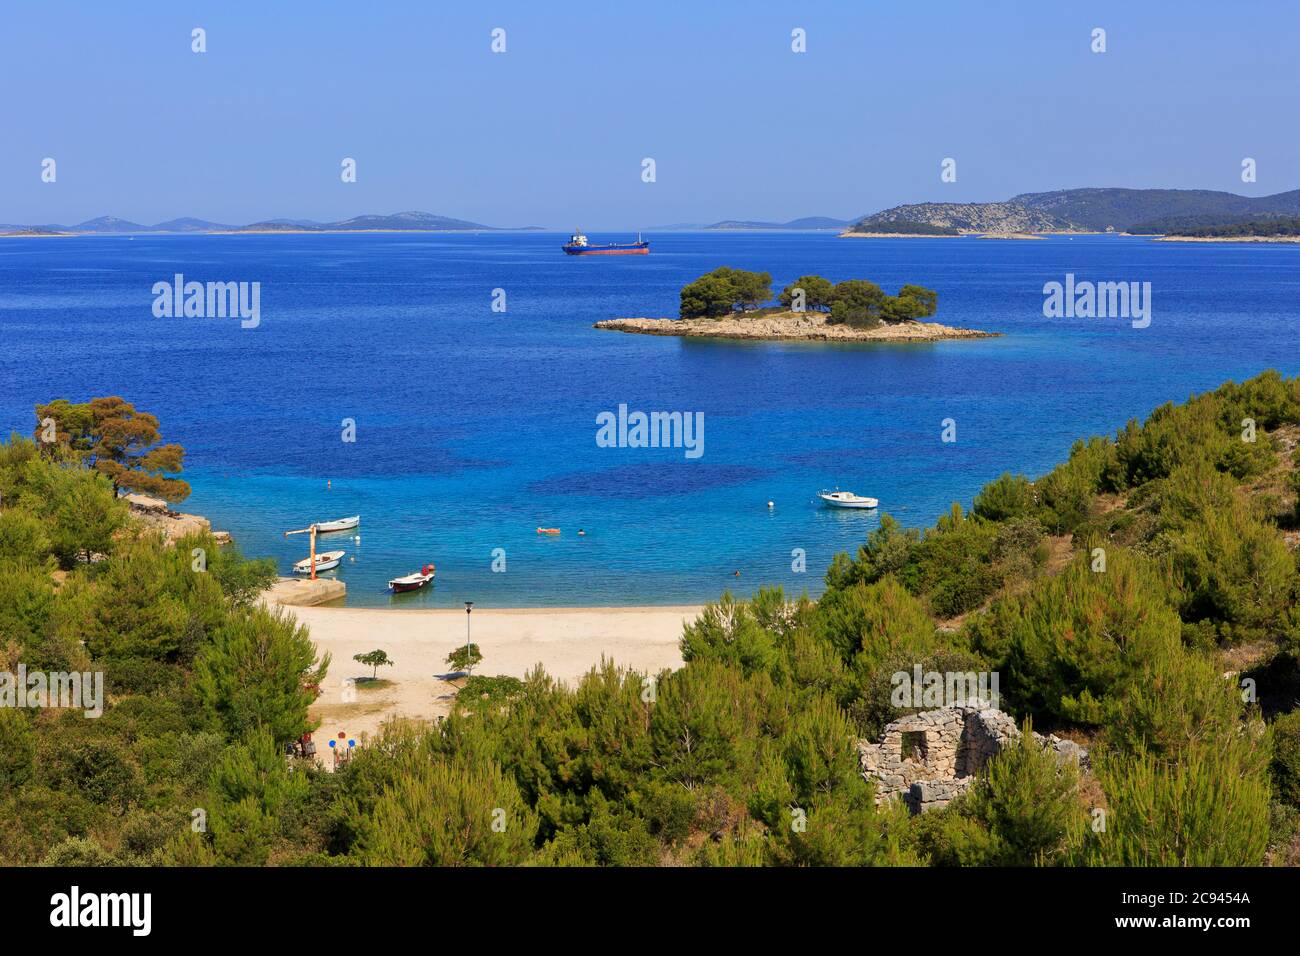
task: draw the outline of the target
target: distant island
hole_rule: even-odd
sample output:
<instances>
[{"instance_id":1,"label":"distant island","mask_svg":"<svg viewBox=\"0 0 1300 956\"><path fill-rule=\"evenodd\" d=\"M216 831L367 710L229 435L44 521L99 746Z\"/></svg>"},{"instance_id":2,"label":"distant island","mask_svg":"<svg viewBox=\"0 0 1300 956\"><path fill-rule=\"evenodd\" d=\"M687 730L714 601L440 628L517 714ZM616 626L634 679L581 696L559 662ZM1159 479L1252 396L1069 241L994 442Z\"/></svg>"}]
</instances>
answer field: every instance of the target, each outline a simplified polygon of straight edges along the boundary
<instances>
[{"instance_id":1,"label":"distant island","mask_svg":"<svg viewBox=\"0 0 1300 956\"><path fill-rule=\"evenodd\" d=\"M868 224L857 223L853 230L847 231L841 235L871 238L891 237L915 237L926 238L940 236L960 236L965 234L958 227L938 225L928 222L905 220L889 221L884 220Z\"/></svg>"},{"instance_id":2,"label":"distant island","mask_svg":"<svg viewBox=\"0 0 1300 956\"><path fill-rule=\"evenodd\" d=\"M48 224L32 226L16 225L0 225L0 235L17 236L44 235L167 234L294 233L365 232L465 232L544 231L542 226L498 227L417 211L410 211L387 215L367 214L340 221L324 222L301 219L272 219L239 226L219 223L188 217L175 219L153 225L146 225L110 216L99 217L71 226Z\"/></svg>"},{"instance_id":3,"label":"distant island","mask_svg":"<svg viewBox=\"0 0 1300 956\"><path fill-rule=\"evenodd\" d=\"M938 293L918 285L904 284L897 295L889 295L873 282L856 278L835 283L816 275L804 275L785 287L776 298L780 306L763 307L773 298L770 273L720 267L684 286L681 291L680 318L620 318L597 322L594 328L652 335L762 340L879 341L933 341L943 339L992 337L996 334L919 321L937 312Z\"/></svg>"},{"instance_id":4,"label":"distant island","mask_svg":"<svg viewBox=\"0 0 1300 956\"><path fill-rule=\"evenodd\" d=\"M701 228L706 231L815 231L844 229L853 221L821 216L813 216L800 218L781 223L765 221L728 220L712 223Z\"/></svg>"},{"instance_id":5,"label":"distant island","mask_svg":"<svg viewBox=\"0 0 1300 956\"><path fill-rule=\"evenodd\" d=\"M745 220L731 219L712 222L681 222L645 227L647 232L781 231L841 231L862 217L842 218L822 216L808 216L782 222L763 220Z\"/></svg>"},{"instance_id":6,"label":"distant island","mask_svg":"<svg viewBox=\"0 0 1300 956\"><path fill-rule=\"evenodd\" d=\"M1213 225L1191 225L1178 227L1161 237L1162 241L1205 242L1300 242L1300 217L1293 216Z\"/></svg>"},{"instance_id":7,"label":"distant island","mask_svg":"<svg viewBox=\"0 0 1300 956\"><path fill-rule=\"evenodd\" d=\"M1022 194L1005 201L978 203L922 203L897 206L860 218L841 234L845 236L985 235L1002 238L1039 234L1120 232L1131 234L1160 235L1192 227L1206 229L1300 215L1300 189L1265 197L1247 197L1222 191L1154 189L1086 188Z\"/></svg>"}]
</instances>

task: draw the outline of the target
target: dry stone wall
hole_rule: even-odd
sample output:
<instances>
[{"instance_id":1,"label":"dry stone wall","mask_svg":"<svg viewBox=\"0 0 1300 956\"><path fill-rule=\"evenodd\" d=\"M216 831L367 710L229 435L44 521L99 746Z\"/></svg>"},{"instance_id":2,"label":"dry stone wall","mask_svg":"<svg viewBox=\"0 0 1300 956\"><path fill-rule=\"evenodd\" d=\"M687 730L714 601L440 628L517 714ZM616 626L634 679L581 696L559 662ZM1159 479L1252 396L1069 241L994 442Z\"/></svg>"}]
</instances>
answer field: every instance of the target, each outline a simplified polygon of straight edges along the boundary
<instances>
[{"instance_id":1,"label":"dry stone wall","mask_svg":"<svg viewBox=\"0 0 1300 956\"><path fill-rule=\"evenodd\" d=\"M973 783L987 761L1021 738L1015 720L986 701L971 698L940 709L913 714L887 725L878 743L859 741L860 766L864 777L875 785L878 803L901 797L914 813L944 806ZM1087 751L1072 742L1055 736L1034 735L1035 740L1054 751L1061 760L1072 759L1087 767Z\"/></svg>"}]
</instances>

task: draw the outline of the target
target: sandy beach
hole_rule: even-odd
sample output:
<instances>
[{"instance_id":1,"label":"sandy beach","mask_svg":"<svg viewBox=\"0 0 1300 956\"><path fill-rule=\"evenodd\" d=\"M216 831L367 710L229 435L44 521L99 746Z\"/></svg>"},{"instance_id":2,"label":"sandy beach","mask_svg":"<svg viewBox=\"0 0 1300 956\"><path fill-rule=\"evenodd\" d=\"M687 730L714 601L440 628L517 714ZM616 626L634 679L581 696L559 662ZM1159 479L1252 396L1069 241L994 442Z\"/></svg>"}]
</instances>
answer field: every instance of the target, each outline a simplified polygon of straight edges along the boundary
<instances>
[{"instance_id":1,"label":"sandy beach","mask_svg":"<svg viewBox=\"0 0 1300 956\"><path fill-rule=\"evenodd\" d=\"M355 739L375 732L383 721L394 716L428 720L448 714L457 688L443 678L450 670L444 658L466 639L466 615L463 610L392 610L359 608L293 607L284 609L308 627L319 650L333 657L310 717L322 721L314 735L321 758L329 765L327 741L342 732ZM523 676L539 663L558 680L573 681L599 663L602 656L645 673L682 666L679 644L683 626L703 610L697 606L660 607L519 609L476 608L471 615L472 639L485 655L475 674ZM378 671L382 686L367 687L364 681L348 687L348 679L369 677L372 669L353 660L353 655L382 648L395 663Z\"/></svg>"}]
</instances>

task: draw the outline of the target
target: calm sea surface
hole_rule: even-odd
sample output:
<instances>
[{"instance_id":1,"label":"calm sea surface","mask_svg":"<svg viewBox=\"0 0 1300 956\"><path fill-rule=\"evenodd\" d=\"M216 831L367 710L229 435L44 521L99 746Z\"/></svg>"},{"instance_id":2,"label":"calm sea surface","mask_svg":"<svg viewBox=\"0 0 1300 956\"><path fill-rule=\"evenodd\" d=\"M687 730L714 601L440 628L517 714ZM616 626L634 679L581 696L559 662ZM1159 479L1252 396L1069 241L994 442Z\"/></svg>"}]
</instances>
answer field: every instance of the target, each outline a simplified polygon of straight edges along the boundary
<instances>
[{"instance_id":1,"label":"calm sea surface","mask_svg":"<svg viewBox=\"0 0 1300 956\"><path fill-rule=\"evenodd\" d=\"M1300 373L1300 246L1174 244L1103 235L1030 241L837 239L829 234L655 234L650 257L566 258L556 234L235 236L0 239L0 429L31 433L37 401L119 394L161 418L165 439L184 444L193 496L181 506L232 532L246 555L276 557L282 571L306 553L306 540L281 531L360 512L361 533L321 539L349 553L339 573L357 606L543 606L689 603L772 583L817 595L825 567L837 550L856 550L877 517L817 507L815 491L835 486L874 496L906 524L924 525L1006 469L1038 475L1064 457L1074 437L1110 431L1161 403L1272 367ZM891 292L907 281L938 290L941 322L1005 333L1000 339L915 345L850 345L704 342L596 331L591 323L608 317L674 315L682 284L723 264L772 272L776 288L805 273L870 278ZM1151 282L1151 327L1134 330L1125 319L1044 319L1042 286L1070 272L1080 280ZM607 449L595 445L596 416L624 402L633 410L704 412L704 455L689 461L681 449ZM261 282L261 325L243 330L236 319L154 318L151 287L179 272L189 280ZM392 598L384 583L431 560L438 565L436 588ZM956 420L957 443L939 440L946 417ZM806 553L807 573L792 572L794 548ZM344 418L356 422L356 442L341 441ZM507 312L492 312L494 289L505 290ZM505 549L505 573L492 572L494 549ZM537 526L561 527L560 537L538 536Z\"/></svg>"}]
</instances>

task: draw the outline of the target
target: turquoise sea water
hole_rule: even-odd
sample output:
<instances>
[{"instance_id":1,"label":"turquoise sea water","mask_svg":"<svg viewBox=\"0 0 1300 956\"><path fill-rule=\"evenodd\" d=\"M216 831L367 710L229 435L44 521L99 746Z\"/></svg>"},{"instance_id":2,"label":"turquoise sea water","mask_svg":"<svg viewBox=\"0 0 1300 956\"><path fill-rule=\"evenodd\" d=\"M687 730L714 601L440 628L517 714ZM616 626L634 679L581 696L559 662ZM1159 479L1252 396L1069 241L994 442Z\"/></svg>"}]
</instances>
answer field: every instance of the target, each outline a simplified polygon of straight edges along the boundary
<instances>
[{"instance_id":1,"label":"turquoise sea water","mask_svg":"<svg viewBox=\"0 0 1300 956\"><path fill-rule=\"evenodd\" d=\"M1300 373L1300 246L1178 244L1109 236L1020 241L838 239L829 234L654 234L650 257L572 258L560 254L557 234L121 237L0 240L0 428L31 433L37 401L118 393L161 418L166 439L184 443L193 496L181 506L232 532L246 554L276 557L283 572L306 552L306 540L280 534L314 521L361 513L361 534L323 537L321 547L344 547L350 606L540 606L692 603L770 583L816 594L833 553L857 548L877 517L817 507L814 492L833 485L876 497L905 524L924 525L1006 469L1038 475L1065 456L1073 438L1112 430L1157 405L1269 367ZM937 289L943 323L1007 333L999 339L908 345L836 345L694 341L596 331L591 323L608 317L674 315L682 283L721 264L771 271L777 288L804 273L873 279L891 292L906 281ZM1042 285L1069 273L1082 280L1151 282L1151 327L1135 330L1126 319L1044 319ZM243 330L235 319L154 318L152 285L179 272L189 280L261 282L261 325ZM597 448L596 415L622 403L634 410L704 412L704 455L689 461L681 449ZM439 567L436 588L392 598L384 582L432 560ZM957 443L939 441L945 417L957 421ZM493 289L505 290L507 312L492 312ZM791 571L796 548L806 552L807 573ZM340 440L347 418L356 420L356 442ZM496 548L505 549L506 572L491 571ZM537 526L561 527L560 537L537 536Z\"/></svg>"}]
</instances>

